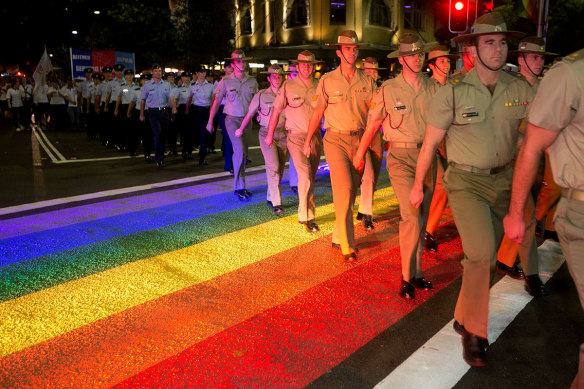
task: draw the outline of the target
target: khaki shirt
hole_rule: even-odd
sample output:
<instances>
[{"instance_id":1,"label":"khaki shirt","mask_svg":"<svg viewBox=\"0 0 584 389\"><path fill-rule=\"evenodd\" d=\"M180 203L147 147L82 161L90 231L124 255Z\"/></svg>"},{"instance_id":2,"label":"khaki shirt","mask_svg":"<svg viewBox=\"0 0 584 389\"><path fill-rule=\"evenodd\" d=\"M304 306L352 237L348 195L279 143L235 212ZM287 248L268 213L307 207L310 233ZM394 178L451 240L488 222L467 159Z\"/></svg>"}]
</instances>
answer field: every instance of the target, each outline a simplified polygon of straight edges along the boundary
<instances>
[{"instance_id":1,"label":"khaki shirt","mask_svg":"<svg viewBox=\"0 0 584 389\"><path fill-rule=\"evenodd\" d=\"M285 126L288 131L307 133L308 126L313 110L312 102L317 90L318 81L312 78L308 87L298 76L297 78L286 80L282 85L274 102L274 107L283 110L285 117Z\"/></svg>"},{"instance_id":2,"label":"khaki shirt","mask_svg":"<svg viewBox=\"0 0 584 389\"><path fill-rule=\"evenodd\" d=\"M401 73L396 78L385 81L374 97L368 114L369 120L383 120L384 140L392 142L405 142L422 143L425 131L431 99L441 85L434 80L420 74L421 82L417 93L407 82Z\"/></svg>"},{"instance_id":3,"label":"khaki shirt","mask_svg":"<svg viewBox=\"0 0 584 389\"><path fill-rule=\"evenodd\" d=\"M584 49L565 57L550 69L543 79L533 102L528 118L529 122L537 126L553 131L559 132L558 137L549 149L550 162L555 182L561 187L584 191L584 127Z\"/></svg>"},{"instance_id":4,"label":"khaki shirt","mask_svg":"<svg viewBox=\"0 0 584 389\"><path fill-rule=\"evenodd\" d=\"M541 82L540 78L536 77L533 85L530 84L534 92L535 94ZM529 83L525 77L521 73L517 73L513 72L514 73L510 73L510 74L515 76L516 77L524 80L528 82Z\"/></svg>"},{"instance_id":5,"label":"khaki shirt","mask_svg":"<svg viewBox=\"0 0 584 389\"><path fill-rule=\"evenodd\" d=\"M255 94L250 104L249 108L249 112L257 112L258 114L257 118L259 123L261 127L267 128L269 124L270 118L273 110L274 102L276 98L276 94L272 92L271 88L261 90ZM284 114L280 114L276 129L280 129L284 126L285 118Z\"/></svg>"},{"instance_id":6,"label":"khaki shirt","mask_svg":"<svg viewBox=\"0 0 584 389\"><path fill-rule=\"evenodd\" d=\"M367 116L376 86L373 78L368 75L359 69L356 70L351 83L342 75L340 65L338 68L322 76L318 84L316 95L313 99L315 102L315 106L325 106L325 127L328 130L347 131L355 131L365 128Z\"/></svg>"},{"instance_id":7,"label":"khaki shirt","mask_svg":"<svg viewBox=\"0 0 584 389\"><path fill-rule=\"evenodd\" d=\"M255 93L258 92L258 84L255 78L250 77L246 74L240 82L233 73L231 76L223 78L219 83L216 90L216 98L221 99L226 96L224 110L225 114L236 117L243 117L247 114L250 103Z\"/></svg>"},{"instance_id":8,"label":"khaki shirt","mask_svg":"<svg viewBox=\"0 0 584 389\"><path fill-rule=\"evenodd\" d=\"M493 94L484 86L474 69L459 79L454 79L448 84L440 88L431 102L428 122L439 129L448 130L445 141L448 161L481 169L496 168L507 164L514 158L519 126L526 116L528 105L534 94L528 82L502 72Z\"/></svg>"}]
</instances>

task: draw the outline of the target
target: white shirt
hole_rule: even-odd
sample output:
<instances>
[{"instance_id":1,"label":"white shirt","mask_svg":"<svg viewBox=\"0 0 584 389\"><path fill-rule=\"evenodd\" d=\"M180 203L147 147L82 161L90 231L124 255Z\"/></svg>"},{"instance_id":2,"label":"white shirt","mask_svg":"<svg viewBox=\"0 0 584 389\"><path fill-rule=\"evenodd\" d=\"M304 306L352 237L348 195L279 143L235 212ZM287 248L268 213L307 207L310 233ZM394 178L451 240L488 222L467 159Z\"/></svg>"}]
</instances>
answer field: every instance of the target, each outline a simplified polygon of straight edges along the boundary
<instances>
[{"instance_id":1,"label":"white shirt","mask_svg":"<svg viewBox=\"0 0 584 389\"><path fill-rule=\"evenodd\" d=\"M189 95L192 99L192 105L206 107L210 107L213 94L213 85L206 80L201 84L197 81L190 86L189 91Z\"/></svg>"},{"instance_id":2,"label":"white shirt","mask_svg":"<svg viewBox=\"0 0 584 389\"><path fill-rule=\"evenodd\" d=\"M11 107L16 108L21 107L23 106L24 90L24 89L20 84L16 90L14 87L9 88L7 92L7 100L9 100L11 105Z\"/></svg>"},{"instance_id":3,"label":"white shirt","mask_svg":"<svg viewBox=\"0 0 584 389\"><path fill-rule=\"evenodd\" d=\"M49 104L54 105L64 105L65 103L65 99L59 94L60 90L50 86L46 94L52 94L50 98Z\"/></svg>"}]
</instances>

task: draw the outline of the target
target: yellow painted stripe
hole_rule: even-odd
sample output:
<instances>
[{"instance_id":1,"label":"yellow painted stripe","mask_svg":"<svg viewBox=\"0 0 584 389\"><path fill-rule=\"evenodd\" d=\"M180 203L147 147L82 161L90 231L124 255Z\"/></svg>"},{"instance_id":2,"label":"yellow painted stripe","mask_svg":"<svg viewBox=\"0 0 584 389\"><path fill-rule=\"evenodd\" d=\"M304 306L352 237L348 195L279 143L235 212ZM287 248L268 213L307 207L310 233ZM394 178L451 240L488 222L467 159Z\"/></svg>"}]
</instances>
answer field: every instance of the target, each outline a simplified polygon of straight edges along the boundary
<instances>
[{"instance_id":1,"label":"yellow painted stripe","mask_svg":"<svg viewBox=\"0 0 584 389\"><path fill-rule=\"evenodd\" d=\"M297 216L293 215L224 235L178 250L134 262L83 278L75 280L0 304L0 357L7 355L135 306L205 281L332 233L334 222L334 212L332 203L317 208L316 212L321 230L319 234L308 234L297 222ZM398 204L390 187L375 191L376 213L385 213Z\"/></svg>"}]
</instances>

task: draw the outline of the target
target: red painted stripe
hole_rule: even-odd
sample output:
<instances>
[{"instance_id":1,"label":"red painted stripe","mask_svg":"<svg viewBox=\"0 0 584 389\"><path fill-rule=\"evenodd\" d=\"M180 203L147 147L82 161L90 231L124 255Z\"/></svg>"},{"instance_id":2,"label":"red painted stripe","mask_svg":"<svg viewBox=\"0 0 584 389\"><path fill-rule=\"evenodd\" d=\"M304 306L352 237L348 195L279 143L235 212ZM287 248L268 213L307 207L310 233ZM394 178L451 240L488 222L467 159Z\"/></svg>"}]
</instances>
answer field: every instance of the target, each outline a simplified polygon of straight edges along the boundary
<instances>
[{"instance_id":1,"label":"red painted stripe","mask_svg":"<svg viewBox=\"0 0 584 389\"><path fill-rule=\"evenodd\" d=\"M434 291L419 293L415 302L405 302L397 296L400 276L399 248L395 248L385 255L381 255L312 288L290 300L193 346L183 352L172 357L119 384L118 388L158 387L303 387L339 363L380 333L461 275L461 267L458 260L452 259L442 261L434 256L427 257L424 263L427 269L425 275L435 283ZM462 253L460 239L440 245L441 250L451 253Z\"/></svg>"}]
</instances>

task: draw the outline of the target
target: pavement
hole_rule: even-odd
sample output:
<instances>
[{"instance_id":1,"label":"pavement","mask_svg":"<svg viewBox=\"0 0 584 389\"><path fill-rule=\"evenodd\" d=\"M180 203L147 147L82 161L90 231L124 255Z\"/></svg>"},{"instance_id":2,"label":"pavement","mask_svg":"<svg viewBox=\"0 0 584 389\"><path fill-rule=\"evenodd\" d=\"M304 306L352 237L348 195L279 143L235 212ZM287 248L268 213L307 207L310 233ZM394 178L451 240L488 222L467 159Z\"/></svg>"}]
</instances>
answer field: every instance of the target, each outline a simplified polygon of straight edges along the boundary
<instances>
[{"instance_id":1,"label":"pavement","mask_svg":"<svg viewBox=\"0 0 584 389\"><path fill-rule=\"evenodd\" d=\"M329 174L323 162L317 177L315 196L320 233L308 234L296 219L297 198L289 186L286 172L282 183L284 215L275 216L267 206L263 159L257 141L257 126L248 136L250 147L247 186L254 194L250 201L240 202L233 194L231 173L224 172L218 133L216 154L209 155L209 166L199 167L197 162L170 156L163 170L87 139L83 132L15 131L0 120L1 167L0 181L0 387L159 387L466 388L568 388L577 370L578 346L584 342L584 315L559 246L547 241L539 249L542 278L555 289L552 295L534 299L523 290L523 282L495 275L491 292L488 368L470 368L461 358L460 337L452 330L452 316L461 282L462 246L450 213L443 215L438 232L439 253L423 253L424 275L436 286L433 291L419 292L413 302L398 298L400 271L398 236L399 207L386 173L382 171L375 200L375 231L367 231L355 220L359 261L348 265L330 244L334 217Z\"/></svg>"}]
</instances>

